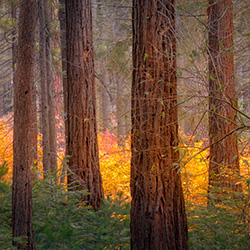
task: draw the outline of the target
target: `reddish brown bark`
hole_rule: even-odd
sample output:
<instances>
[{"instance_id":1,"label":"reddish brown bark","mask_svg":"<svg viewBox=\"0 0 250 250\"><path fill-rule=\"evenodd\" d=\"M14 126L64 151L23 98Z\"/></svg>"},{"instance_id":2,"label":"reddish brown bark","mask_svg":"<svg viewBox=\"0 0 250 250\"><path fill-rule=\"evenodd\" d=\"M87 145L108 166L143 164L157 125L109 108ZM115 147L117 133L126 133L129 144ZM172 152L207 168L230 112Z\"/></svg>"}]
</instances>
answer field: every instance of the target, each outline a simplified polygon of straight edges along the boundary
<instances>
[{"instance_id":1,"label":"reddish brown bark","mask_svg":"<svg viewBox=\"0 0 250 250\"><path fill-rule=\"evenodd\" d=\"M68 93L67 86L67 78L66 73L67 69L66 54L66 21L65 4L65 0L59 0L60 5L61 5L59 10L60 30L61 51L62 73L63 89L63 93L64 113L64 118L68 117L67 116L67 91ZM63 165L61 179L60 178L60 183L64 183L65 181L65 176L67 172L66 166L65 162ZM67 125L68 127L67 120L66 120L64 124L65 130L65 135L69 134L68 133L68 130Z\"/></svg>"},{"instance_id":2,"label":"reddish brown bark","mask_svg":"<svg viewBox=\"0 0 250 250\"><path fill-rule=\"evenodd\" d=\"M50 31L51 33L51 19L50 17L51 13L50 8L50 4L48 0L45 0L45 14L46 32L47 30L46 37L46 58L47 88L48 104L49 108L48 112L49 128L49 134L50 156L50 170L52 173L56 173L57 169L57 153L56 134L56 130L55 109L55 92L53 75L52 68L53 70L51 50L52 51L51 41L50 37L51 37Z\"/></svg>"},{"instance_id":3,"label":"reddish brown bark","mask_svg":"<svg viewBox=\"0 0 250 250\"><path fill-rule=\"evenodd\" d=\"M34 240L34 236L32 224L32 198L31 175L30 169L34 162L34 136L34 130L36 127L36 118L34 98L34 72L35 38L36 16L36 0L20 0L19 24L18 47L16 78L16 84L14 90L14 145L13 178L12 211L13 235L15 237L26 237L23 239L28 242L23 244L15 242L12 243L20 249L30 250L35 249Z\"/></svg>"},{"instance_id":4,"label":"reddish brown bark","mask_svg":"<svg viewBox=\"0 0 250 250\"><path fill-rule=\"evenodd\" d=\"M131 148L132 152L131 169L131 193L132 197L131 212L131 249L139 250L188 249L187 222L180 173L178 173L179 153L175 149L178 145L177 98L176 57L176 42L174 1L133 0L133 69L132 96L132 143Z\"/></svg>"},{"instance_id":5,"label":"reddish brown bark","mask_svg":"<svg viewBox=\"0 0 250 250\"><path fill-rule=\"evenodd\" d=\"M67 122L67 131L68 129L66 148L66 154L70 156L69 163L69 168L68 184L70 187L73 181L79 181L79 185L77 189L84 189L88 190L90 194L82 198L96 210L100 205L100 202L103 197L102 181L100 172L98 151L97 136L96 113L94 75L94 60L93 49L92 26L92 13L90 0L65 0L66 12L66 33L67 55Z\"/></svg>"},{"instance_id":6,"label":"reddish brown bark","mask_svg":"<svg viewBox=\"0 0 250 250\"><path fill-rule=\"evenodd\" d=\"M209 32L208 37L209 41L208 45L209 59L209 138L211 146L210 151L209 178L209 187L210 191L214 187L228 187L234 190L239 190L240 186L236 184L239 171L239 161L237 141L237 132L231 133L233 131L237 128L236 119L236 110L232 107L236 107L236 97L234 75L233 36L232 0L209 0L208 17ZM227 176L221 172L227 172Z\"/></svg>"},{"instance_id":7,"label":"reddish brown bark","mask_svg":"<svg viewBox=\"0 0 250 250\"><path fill-rule=\"evenodd\" d=\"M43 169L45 178L47 176L47 172L51 169L50 160L51 151L50 150L50 145L49 141L50 135L49 128L50 130L49 123L49 112L48 97L47 82L46 59L46 37L45 10L45 5L44 0L39 0L38 3L39 25L39 57L40 75L41 97L41 111L42 115L41 126L42 137L43 159Z\"/></svg>"}]
</instances>

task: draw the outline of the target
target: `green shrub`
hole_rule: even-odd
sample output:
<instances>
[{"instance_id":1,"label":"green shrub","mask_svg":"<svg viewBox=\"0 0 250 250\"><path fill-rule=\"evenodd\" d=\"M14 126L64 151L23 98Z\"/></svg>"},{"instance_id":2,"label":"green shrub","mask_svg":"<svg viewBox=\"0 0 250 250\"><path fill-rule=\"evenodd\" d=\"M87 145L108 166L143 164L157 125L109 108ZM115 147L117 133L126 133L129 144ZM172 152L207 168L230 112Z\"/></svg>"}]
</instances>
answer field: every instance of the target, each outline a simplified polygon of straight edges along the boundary
<instances>
[{"instance_id":1,"label":"green shrub","mask_svg":"<svg viewBox=\"0 0 250 250\"><path fill-rule=\"evenodd\" d=\"M63 186L50 184L54 182L50 179L45 180L40 180L34 185L33 192L33 219L36 244L37 249L48 249L59 250L67 249L71 250L84 249L109 249L129 249L129 207L129 203L118 197L114 202L108 198L103 200L101 208L96 213L92 208L78 202L81 195L86 195L86 191L81 191L67 192ZM119 246L119 248L114 248Z\"/></svg>"},{"instance_id":2,"label":"green shrub","mask_svg":"<svg viewBox=\"0 0 250 250\"><path fill-rule=\"evenodd\" d=\"M17 249L13 247L12 246L12 238L13 240L12 234L11 219L12 215L11 206L11 199L12 195L11 191L11 187L10 183L6 182L3 177L8 173L8 166L6 162L4 162L0 167L0 249Z\"/></svg>"},{"instance_id":3,"label":"green shrub","mask_svg":"<svg viewBox=\"0 0 250 250\"><path fill-rule=\"evenodd\" d=\"M227 194L218 202L216 196L210 196L211 201L208 206L196 206L193 204L187 204L189 227L189 243L190 249L225 249L229 250L238 249L244 250L250 249L250 187L249 189L250 180L245 179L242 192Z\"/></svg>"},{"instance_id":4,"label":"green shrub","mask_svg":"<svg viewBox=\"0 0 250 250\"><path fill-rule=\"evenodd\" d=\"M96 212L90 207L82 203L79 205L79 197L86 195L85 191L77 191L68 192L64 186L55 184L53 177L45 180L43 179L36 180L33 184L33 220L35 235L36 246L37 250L72 250L125 249L129 249L130 235L129 225L130 223L130 204L128 199L123 199L122 193L114 201L108 197L103 200L101 208ZM189 243L190 249L233 249L250 249L250 179L245 179L242 192L229 194L223 198L221 202L216 202L216 197L210 196L211 202L210 206L196 206L193 204L186 204L189 224ZM6 172L7 165L1 165L0 171L0 250L13 249L12 244L11 211L11 185L2 179Z\"/></svg>"}]
</instances>

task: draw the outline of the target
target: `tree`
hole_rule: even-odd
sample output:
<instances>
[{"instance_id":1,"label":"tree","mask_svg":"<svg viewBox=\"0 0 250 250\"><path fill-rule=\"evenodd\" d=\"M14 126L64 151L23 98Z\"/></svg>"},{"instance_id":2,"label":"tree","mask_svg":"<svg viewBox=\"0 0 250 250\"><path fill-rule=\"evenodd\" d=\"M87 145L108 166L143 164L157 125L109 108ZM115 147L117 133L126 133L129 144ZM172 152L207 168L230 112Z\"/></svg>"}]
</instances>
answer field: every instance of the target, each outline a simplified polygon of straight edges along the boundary
<instances>
[{"instance_id":1,"label":"tree","mask_svg":"<svg viewBox=\"0 0 250 250\"><path fill-rule=\"evenodd\" d=\"M50 170L51 169L50 158L51 153L49 140L50 136L50 131L49 133L50 128L49 123L49 113L48 96L48 92L46 63L46 36L45 9L45 5L44 0L38 0L39 26L39 58L40 74L41 96L41 107L42 115L41 128L43 139L42 137L43 157L43 164L44 176L46 176L49 169Z\"/></svg>"},{"instance_id":2,"label":"tree","mask_svg":"<svg viewBox=\"0 0 250 250\"><path fill-rule=\"evenodd\" d=\"M17 50L16 33L16 29L14 29L14 31L12 33L13 38L12 39L12 74L13 86L11 88L11 98L13 101L13 87L15 84L15 76L16 64ZM11 4L11 17L15 23L17 18L16 15L17 15L16 10L16 4L17 3L13 2ZM13 111L13 107L11 107L11 111Z\"/></svg>"},{"instance_id":3,"label":"tree","mask_svg":"<svg viewBox=\"0 0 250 250\"><path fill-rule=\"evenodd\" d=\"M84 190L85 189L89 191L89 195L83 197L95 210L100 206L100 202L103 197L102 181L100 172L98 152L97 135L95 94L94 75L93 45L92 30L92 13L90 0L65 0L66 14L66 36L67 58L67 98L66 102L67 118L67 131L66 154L69 155L69 168L68 185L71 186L76 179L79 183L76 189Z\"/></svg>"},{"instance_id":4,"label":"tree","mask_svg":"<svg viewBox=\"0 0 250 250\"><path fill-rule=\"evenodd\" d=\"M60 32L61 52L61 62L62 72L63 90L64 110L64 117L66 117L67 111L67 75L66 77L67 65L66 58L67 54L66 49L66 21L65 4L65 0L59 0L60 5L61 5L59 9ZM64 183L65 181L66 168L66 164L63 164L62 175L60 179L60 183ZM65 135L69 134L68 133L67 125L67 121L64 123L65 127Z\"/></svg>"},{"instance_id":5,"label":"tree","mask_svg":"<svg viewBox=\"0 0 250 250\"><path fill-rule=\"evenodd\" d=\"M25 237L24 239L28 243L19 243L15 241L12 244L20 249L26 249L28 250L35 249L34 240L34 236L32 224L32 197L31 174L30 169L35 160L33 150L34 146L34 130L36 127L35 119L37 114L34 111L34 97L35 85L34 87L35 43L36 11L37 11L36 0L20 0L19 21L18 52L17 58L16 81L16 85L14 89L14 144L13 148L14 154L13 170L12 209L13 237Z\"/></svg>"},{"instance_id":6,"label":"tree","mask_svg":"<svg viewBox=\"0 0 250 250\"><path fill-rule=\"evenodd\" d=\"M55 93L53 76L52 67L53 69L51 50L52 50L51 41L50 36L51 38L51 23L51 19L50 14L51 16L50 5L49 0L45 0L45 13L46 35L46 69L47 77L46 75L47 83L47 88L48 104L49 110L48 108L49 128L49 133L50 155L50 169L52 173L56 173L57 169L57 153L56 134L56 130L55 109L55 97L54 99Z\"/></svg>"},{"instance_id":7,"label":"tree","mask_svg":"<svg viewBox=\"0 0 250 250\"><path fill-rule=\"evenodd\" d=\"M56 173L57 167L56 140L55 109L54 92L54 88L52 70L51 44L50 39L50 12L49 3L45 0L38 0L39 8L39 17L40 23L39 27L40 35L39 47L40 63L40 71L41 93L41 100L42 122L41 127L43 138L42 142L43 148L43 164L44 176L46 177L49 172Z\"/></svg>"},{"instance_id":8,"label":"tree","mask_svg":"<svg viewBox=\"0 0 250 250\"><path fill-rule=\"evenodd\" d=\"M175 15L174 0L170 1L133 0L133 70L132 93L132 129L131 148L132 152L131 167L131 193L132 197L131 210L131 249L188 249L187 223L179 166L178 138L177 103L176 52Z\"/></svg>"},{"instance_id":9,"label":"tree","mask_svg":"<svg viewBox=\"0 0 250 250\"><path fill-rule=\"evenodd\" d=\"M208 21L209 31L208 35L209 75L209 136L210 146L209 179L209 188L211 192L212 187L226 187L231 188L236 191L239 190L240 186L236 184L237 180L235 177L239 172L239 159L237 141L237 123L236 119L237 115L236 109L237 105L235 87L234 65L233 30L232 0L221 1L209 0L208 17ZM225 171L227 172L227 176L222 173Z\"/></svg>"},{"instance_id":10,"label":"tree","mask_svg":"<svg viewBox=\"0 0 250 250\"><path fill-rule=\"evenodd\" d=\"M14 9L16 4L3 1L1 1L0 5L0 29L1 27L0 36L0 43L1 51L0 55L1 59L0 68L1 75L0 80L0 117L2 117L13 111L13 85L14 69L10 66L12 61L14 66L15 55L12 52L16 44L15 41L15 11Z\"/></svg>"},{"instance_id":11,"label":"tree","mask_svg":"<svg viewBox=\"0 0 250 250\"><path fill-rule=\"evenodd\" d=\"M122 1L120 0L109 0L105 1L99 0L94 0L94 26L95 56L96 60L95 67L98 88L97 95L97 107L98 105L97 119L99 119L99 125L102 131L106 131L106 129L113 131L115 130L119 139L118 141L119 145L124 145L125 140L124 136L127 135L130 130L130 104L131 82L131 70L132 66L131 53L132 44L131 43L131 8L129 0Z\"/></svg>"}]
</instances>

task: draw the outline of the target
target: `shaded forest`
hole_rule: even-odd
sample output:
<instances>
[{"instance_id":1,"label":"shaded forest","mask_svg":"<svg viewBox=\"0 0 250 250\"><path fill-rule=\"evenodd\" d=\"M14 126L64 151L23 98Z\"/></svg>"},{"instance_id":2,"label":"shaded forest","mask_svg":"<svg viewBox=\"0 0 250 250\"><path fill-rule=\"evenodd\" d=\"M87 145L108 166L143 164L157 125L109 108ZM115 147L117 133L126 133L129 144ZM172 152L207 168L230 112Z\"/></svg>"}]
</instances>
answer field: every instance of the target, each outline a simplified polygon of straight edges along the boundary
<instances>
[{"instance_id":1,"label":"shaded forest","mask_svg":"<svg viewBox=\"0 0 250 250\"><path fill-rule=\"evenodd\" d=\"M67 0L1 0L0 8L0 249L56 249L122 249L145 250L204 249L250 249L250 140L249 133L250 111L250 13L249 0Z\"/></svg>"}]
</instances>

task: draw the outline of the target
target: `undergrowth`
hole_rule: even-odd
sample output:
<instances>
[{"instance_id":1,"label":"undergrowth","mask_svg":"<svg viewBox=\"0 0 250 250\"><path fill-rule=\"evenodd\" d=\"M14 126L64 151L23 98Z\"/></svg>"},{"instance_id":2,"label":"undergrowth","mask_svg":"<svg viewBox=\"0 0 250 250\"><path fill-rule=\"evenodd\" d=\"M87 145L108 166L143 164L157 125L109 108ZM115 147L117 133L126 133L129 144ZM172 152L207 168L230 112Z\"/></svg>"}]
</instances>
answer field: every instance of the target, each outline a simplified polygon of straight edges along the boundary
<instances>
[{"instance_id":1,"label":"undergrowth","mask_svg":"<svg viewBox=\"0 0 250 250\"><path fill-rule=\"evenodd\" d=\"M129 249L130 235L129 225L130 223L130 201L121 194L114 199L109 197L103 200L101 208L96 212L90 207L83 203L79 204L79 197L87 193L85 191L79 192L68 192L64 185L54 185L52 179L39 179L33 182L33 222L35 235L36 249L41 250L74 250L122 249ZM250 180L245 178L245 184L242 192L238 193L236 197L230 197L230 194L219 203L213 202L209 206L190 203L186 204L189 227L189 243L190 249L243 249L250 249L250 203L249 190ZM0 169L0 249L6 250L13 249L12 245L11 212L11 187L10 183L6 182L3 177L7 172L7 167L5 163Z\"/></svg>"}]
</instances>

